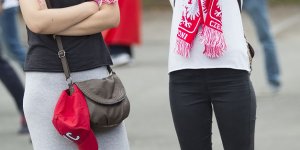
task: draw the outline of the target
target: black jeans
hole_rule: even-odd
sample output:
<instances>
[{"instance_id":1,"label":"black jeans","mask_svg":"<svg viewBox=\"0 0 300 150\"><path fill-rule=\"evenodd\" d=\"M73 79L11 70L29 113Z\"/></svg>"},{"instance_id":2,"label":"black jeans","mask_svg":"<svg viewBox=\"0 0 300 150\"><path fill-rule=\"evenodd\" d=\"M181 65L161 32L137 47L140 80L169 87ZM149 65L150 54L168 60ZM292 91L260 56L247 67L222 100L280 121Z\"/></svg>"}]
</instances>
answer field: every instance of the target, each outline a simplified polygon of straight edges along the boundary
<instances>
[{"instance_id":1,"label":"black jeans","mask_svg":"<svg viewBox=\"0 0 300 150\"><path fill-rule=\"evenodd\" d=\"M16 103L18 110L19 111L22 116L23 114L23 104L24 88L17 74L16 73L7 61L2 58L0 53L0 79L8 90L14 99Z\"/></svg>"},{"instance_id":2,"label":"black jeans","mask_svg":"<svg viewBox=\"0 0 300 150\"><path fill-rule=\"evenodd\" d=\"M199 69L195 70L189 69L172 72L170 74L169 91L171 108L176 131L179 141L182 150L212 150L212 144L211 139L212 131L212 111L214 110L222 141L224 150L254 150L254 136L256 113L256 100L254 91L247 71L219 68L221 69Z\"/></svg>"}]
</instances>

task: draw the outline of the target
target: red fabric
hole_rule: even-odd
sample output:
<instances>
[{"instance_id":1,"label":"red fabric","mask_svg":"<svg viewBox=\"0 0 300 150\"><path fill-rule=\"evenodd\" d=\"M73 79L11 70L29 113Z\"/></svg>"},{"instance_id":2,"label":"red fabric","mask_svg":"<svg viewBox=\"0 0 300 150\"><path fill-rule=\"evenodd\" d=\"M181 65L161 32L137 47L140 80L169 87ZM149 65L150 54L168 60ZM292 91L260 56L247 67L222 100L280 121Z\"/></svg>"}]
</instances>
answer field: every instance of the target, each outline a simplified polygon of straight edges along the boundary
<instances>
[{"instance_id":1,"label":"red fabric","mask_svg":"<svg viewBox=\"0 0 300 150\"><path fill-rule=\"evenodd\" d=\"M222 13L221 8L219 4L219 0L184 0L183 10L180 23L178 29L176 45L175 49L177 53L185 57L189 57L192 46L194 40L197 35L200 25L202 25L202 30L199 35L203 44L205 45L205 49L203 53L207 56L211 58L215 58L221 56L226 47L225 40L223 36L222 27Z\"/></svg>"},{"instance_id":2,"label":"red fabric","mask_svg":"<svg viewBox=\"0 0 300 150\"><path fill-rule=\"evenodd\" d=\"M79 150L98 150L98 146L96 138L93 132L90 127L90 119L88 107L85 98L83 94L74 83L74 93L71 95L69 95L67 90L63 91L56 105L52 122L54 126L60 134L64 137L77 144Z\"/></svg>"},{"instance_id":3,"label":"red fabric","mask_svg":"<svg viewBox=\"0 0 300 150\"><path fill-rule=\"evenodd\" d=\"M119 0L120 14L120 23L118 27L102 32L103 35L106 43L109 45L116 44L125 45L140 44L141 41L140 36L141 28L140 24L141 20L141 5L140 0Z\"/></svg>"}]
</instances>

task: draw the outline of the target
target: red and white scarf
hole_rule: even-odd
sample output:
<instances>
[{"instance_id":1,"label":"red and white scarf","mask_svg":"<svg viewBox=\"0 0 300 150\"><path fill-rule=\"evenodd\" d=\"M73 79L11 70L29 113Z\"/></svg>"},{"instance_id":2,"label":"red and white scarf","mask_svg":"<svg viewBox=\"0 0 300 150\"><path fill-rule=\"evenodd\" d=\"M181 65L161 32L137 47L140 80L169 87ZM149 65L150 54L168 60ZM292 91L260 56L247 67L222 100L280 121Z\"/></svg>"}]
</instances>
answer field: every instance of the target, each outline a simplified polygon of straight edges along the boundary
<instances>
[{"instance_id":1,"label":"red and white scarf","mask_svg":"<svg viewBox=\"0 0 300 150\"><path fill-rule=\"evenodd\" d=\"M222 13L220 5L218 0L183 0L184 2L183 6L183 10L180 23L179 23L175 50L177 53L185 57L189 57L193 42L196 36L200 36L201 42L204 44L205 48L203 52L207 57L212 58L217 58L221 56L226 49L226 45L222 29ZM197 35L200 25L202 26L201 31Z\"/></svg>"}]
</instances>

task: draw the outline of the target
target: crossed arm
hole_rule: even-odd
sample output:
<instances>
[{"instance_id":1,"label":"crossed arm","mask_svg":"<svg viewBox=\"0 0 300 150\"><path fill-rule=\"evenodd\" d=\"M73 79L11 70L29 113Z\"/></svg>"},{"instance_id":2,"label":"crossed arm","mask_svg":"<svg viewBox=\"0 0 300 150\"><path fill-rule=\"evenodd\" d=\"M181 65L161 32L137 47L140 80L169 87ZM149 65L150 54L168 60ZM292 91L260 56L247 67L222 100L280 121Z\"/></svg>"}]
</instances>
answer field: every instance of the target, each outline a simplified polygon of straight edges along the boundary
<instances>
[{"instance_id":1,"label":"crossed arm","mask_svg":"<svg viewBox=\"0 0 300 150\"><path fill-rule=\"evenodd\" d=\"M88 35L92 34L99 33L104 30L109 28L116 27L119 23L120 17L118 4L117 3L109 5L105 4L100 7L94 2L85 2L77 5L64 8L60 8L48 9L45 0L20 0L20 5L24 20L29 29L33 32L40 34L51 34L71 36L75 36Z\"/></svg>"}]
</instances>

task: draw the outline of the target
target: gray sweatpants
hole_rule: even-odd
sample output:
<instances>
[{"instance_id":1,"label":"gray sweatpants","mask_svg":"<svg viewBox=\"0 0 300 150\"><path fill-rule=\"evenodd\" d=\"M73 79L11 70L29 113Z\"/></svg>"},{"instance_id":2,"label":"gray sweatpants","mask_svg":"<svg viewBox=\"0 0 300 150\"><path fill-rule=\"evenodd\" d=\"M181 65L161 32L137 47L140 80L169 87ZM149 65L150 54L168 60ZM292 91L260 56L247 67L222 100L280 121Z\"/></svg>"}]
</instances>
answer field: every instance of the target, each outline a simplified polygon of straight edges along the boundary
<instances>
[{"instance_id":1,"label":"gray sweatpants","mask_svg":"<svg viewBox=\"0 0 300 150\"><path fill-rule=\"evenodd\" d=\"M25 115L28 125L33 145L34 150L78 150L77 146L72 142L64 138L57 132L52 123L52 120L54 109L61 92L67 88L67 84L63 73L35 72L26 72L25 90L24 101L24 111ZM129 150L129 145L126 130L124 123L123 123L116 127L106 129L102 132L96 133L99 149L104 150ZM74 81L82 81L90 79L103 78L108 76L108 72L105 66L98 68L86 71L72 73L71 75Z\"/></svg>"}]
</instances>

